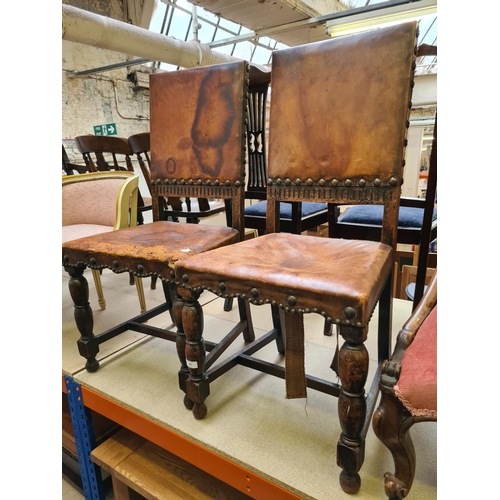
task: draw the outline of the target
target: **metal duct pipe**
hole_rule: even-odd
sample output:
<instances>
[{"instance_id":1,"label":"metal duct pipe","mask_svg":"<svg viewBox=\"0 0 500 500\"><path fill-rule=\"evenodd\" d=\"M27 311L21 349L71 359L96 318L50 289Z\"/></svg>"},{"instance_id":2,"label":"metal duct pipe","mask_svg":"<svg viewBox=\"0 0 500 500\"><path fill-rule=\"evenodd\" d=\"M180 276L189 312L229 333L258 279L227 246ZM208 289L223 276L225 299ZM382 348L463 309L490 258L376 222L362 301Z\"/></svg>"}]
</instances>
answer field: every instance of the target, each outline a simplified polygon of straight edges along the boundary
<instances>
[{"instance_id":1,"label":"metal duct pipe","mask_svg":"<svg viewBox=\"0 0 500 500\"><path fill-rule=\"evenodd\" d=\"M62 39L67 40L140 57L175 65L184 68L196 67L241 60L238 58L213 51L207 46L195 41L182 41L129 24L67 5L62 4ZM270 71L266 67L264 71Z\"/></svg>"}]
</instances>

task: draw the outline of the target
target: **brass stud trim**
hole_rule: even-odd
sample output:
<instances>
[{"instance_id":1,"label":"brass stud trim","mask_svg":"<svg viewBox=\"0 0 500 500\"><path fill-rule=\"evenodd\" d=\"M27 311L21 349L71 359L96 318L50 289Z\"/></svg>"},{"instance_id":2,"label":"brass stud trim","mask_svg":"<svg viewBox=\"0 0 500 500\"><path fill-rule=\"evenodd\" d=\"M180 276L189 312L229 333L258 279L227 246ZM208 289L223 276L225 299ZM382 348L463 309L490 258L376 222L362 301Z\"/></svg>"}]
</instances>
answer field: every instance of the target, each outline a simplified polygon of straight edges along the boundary
<instances>
[{"instance_id":1,"label":"brass stud trim","mask_svg":"<svg viewBox=\"0 0 500 500\"><path fill-rule=\"evenodd\" d=\"M356 314L356 310L353 307L349 306L344 309L344 314L347 319L351 319L355 318Z\"/></svg>"}]
</instances>

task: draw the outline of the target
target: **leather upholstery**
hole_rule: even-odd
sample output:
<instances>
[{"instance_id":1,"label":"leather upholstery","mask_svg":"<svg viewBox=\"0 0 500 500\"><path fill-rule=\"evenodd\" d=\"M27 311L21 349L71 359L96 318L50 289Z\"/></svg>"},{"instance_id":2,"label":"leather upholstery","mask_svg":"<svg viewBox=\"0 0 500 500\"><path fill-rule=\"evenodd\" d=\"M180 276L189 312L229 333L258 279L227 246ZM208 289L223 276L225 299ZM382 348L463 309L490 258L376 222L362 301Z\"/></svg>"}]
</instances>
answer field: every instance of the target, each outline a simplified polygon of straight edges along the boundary
<instances>
[{"instance_id":1,"label":"leather upholstery","mask_svg":"<svg viewBox=\"0 0 500 500\"><path fill-rule=\"evenodd\" d=\"M238 141L227 139L237 137L243 138L242 122L243 106L238 106L245 89L236 85L242 81L237 76L246 70L243 63L238 65L232 64L218 65L218 72L207 72L205 68L196 68L189 71L182 71L151 75L150 98L152 104L151 111L151 177L153 182L167 178L183 179L218 180L221 184L227 181L233 184L237 181L244 183L241 166L242 148ZM176 102L183 104L182 114L171 108L170 90L174 84L176 88Z\"/></svg>"},{"instance_id":2,"label":"leather upholstery","mask_svg":"<svg viewBox=\"0 0 500 500\"><path fill-rule=\"evenodd\" d=\"M385 185L393 175L400 180L404 149L405 127L401 127L401 117L406 115L411 90L408 84L413 70L408 59L408 48L415 45L414 31L402 25L382 30L374 30L359 36L347 36L333 40L334 50L330 41L306 45L300 48L304 57L297 57L296 47L275 52L273 61L272 104L270 115L269 177L286 179L309 178L313 180L339 178L355 180L362 178L369 183L378 177Z\"/></svg>"},{"instance_id":3,"label":"leather upholstery","mask_svg":"<svg viewBox=\"0 0 500 500\"><path fill-rule=\"evenodd\" d=\"M80 239L63 244L63 263L67 266L75 266L82 263L89 267L97 269L107 267L116 272L130 271L137 275L142 277L155 275L170 280L169 269L176 261L198 253L214 249L218 247L239 241L239 232L231 228L208 225L195 225L162 221L152 223Z\"/></svg>"},{"instance_id":4,"label":"leather upholstery","mask_svg":"<svg viewBox=\"0 0 500 500\"><path fill-rule=\"evenodd\" d=\"M345 307L353 307L356 313L348 320L366 326L370 318L391 266L393 249L380 243L368 241L355 241L302 236L283 233L273 233L234 245L229 249L221 249L176 263L175 270L185 288L205 287L223 297L242 294L256 304L273 301L291 309L311 312L316 308L334 320L346 322ZM290 296L295 297L296 301L289 301Z\"/></svg>"}]
</instances>

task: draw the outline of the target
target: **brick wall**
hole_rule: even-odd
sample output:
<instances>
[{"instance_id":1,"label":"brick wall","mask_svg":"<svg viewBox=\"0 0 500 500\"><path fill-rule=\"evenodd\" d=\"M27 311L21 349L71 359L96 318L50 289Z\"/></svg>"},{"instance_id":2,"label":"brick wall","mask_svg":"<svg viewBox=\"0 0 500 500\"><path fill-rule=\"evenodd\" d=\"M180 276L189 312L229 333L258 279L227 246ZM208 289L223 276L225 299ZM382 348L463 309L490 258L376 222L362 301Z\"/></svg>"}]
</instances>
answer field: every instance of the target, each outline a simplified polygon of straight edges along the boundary
<instances>
[{"instance_id":1,"label":"brick wall","mask_svg":"<svg viewBox=\"0 0 500 500\"><path fill-rule=\"evenodd\" d=\"M149 130L149 90L134 77L133 72L143 71L141 81L147 81L148 68L139 66L117 69L84 76L72 76L77 72L107 66L127 60L127 55L64 40L62 44L62 140L71 162L84 163L74 143L74 137L86 134L94 134L94 126L116 123L117 135L123 137ZM130 22L127 10L127 0L63 0L64 3L78 8L126 22Z\"/></svg>"}]
</instances>

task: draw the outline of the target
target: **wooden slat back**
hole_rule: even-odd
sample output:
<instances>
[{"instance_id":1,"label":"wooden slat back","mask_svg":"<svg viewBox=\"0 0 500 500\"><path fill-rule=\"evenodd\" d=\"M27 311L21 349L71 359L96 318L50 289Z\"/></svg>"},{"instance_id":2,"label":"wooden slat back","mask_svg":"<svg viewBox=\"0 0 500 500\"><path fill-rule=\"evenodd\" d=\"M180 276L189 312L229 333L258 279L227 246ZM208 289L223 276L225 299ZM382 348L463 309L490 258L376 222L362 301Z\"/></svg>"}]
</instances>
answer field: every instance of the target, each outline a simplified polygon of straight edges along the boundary
<instances>
[{"instance_id":1,"label":"wooden slat back","mask_svg":"<svg viewBox=\"0 0 500 500\"><path fill-rule=\"evenodd\" d=\"M127 139L115 136L105 136L83 135L75 137L75 142L84 159L89 171L129 170L134 171L131 159L132 153Z\"/></svg>"}]
</instances>

